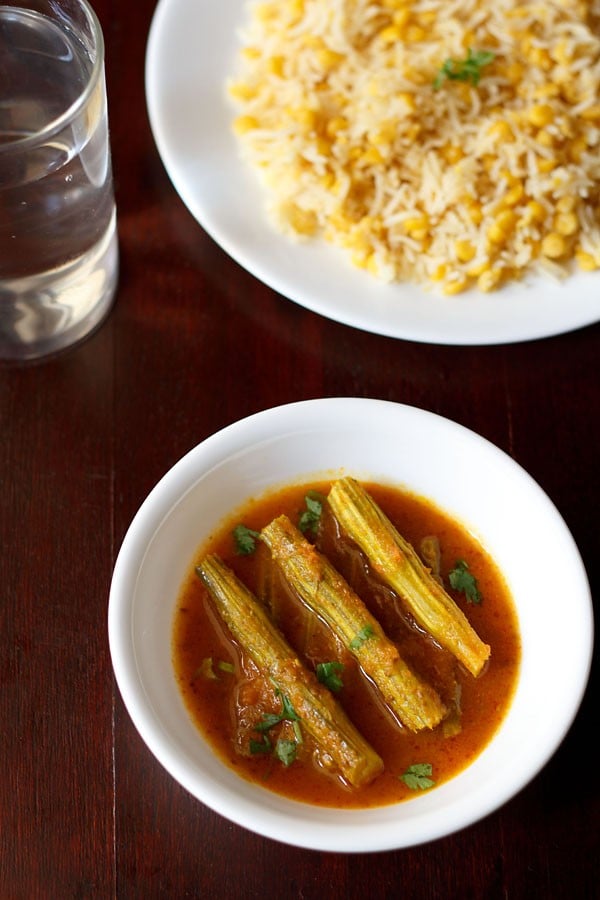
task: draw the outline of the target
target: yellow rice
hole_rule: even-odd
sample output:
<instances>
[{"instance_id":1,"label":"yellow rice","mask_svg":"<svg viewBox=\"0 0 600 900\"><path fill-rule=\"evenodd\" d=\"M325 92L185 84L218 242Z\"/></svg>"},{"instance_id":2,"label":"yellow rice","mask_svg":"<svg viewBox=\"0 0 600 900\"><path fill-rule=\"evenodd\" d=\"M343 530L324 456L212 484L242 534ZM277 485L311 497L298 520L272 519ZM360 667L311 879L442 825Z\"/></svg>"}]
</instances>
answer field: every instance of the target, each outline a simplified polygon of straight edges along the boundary
<instances>
[{"instance_id":1,"label":"yellow rice","mask_svg":"<svg viewBox=\"0 0 600 900\"><path fill-rule=\"evenodd\" d=\"M346 249L353 263L385 281L412 281L452 295L472 286L487 291L540 269L562 278L575 266L590 271L600 267L600 0L547 0L543 2L400 0L278 0L250 4L237 71L227 86L239 113L233 124L245 160L256 169L265 188L268 212L277 228L297 238L320 238ZM446 60L452 60L451 71L472 51L494 54L476 83L445 78L436 91L433 84Z\"/></svg>"}]
</instances>

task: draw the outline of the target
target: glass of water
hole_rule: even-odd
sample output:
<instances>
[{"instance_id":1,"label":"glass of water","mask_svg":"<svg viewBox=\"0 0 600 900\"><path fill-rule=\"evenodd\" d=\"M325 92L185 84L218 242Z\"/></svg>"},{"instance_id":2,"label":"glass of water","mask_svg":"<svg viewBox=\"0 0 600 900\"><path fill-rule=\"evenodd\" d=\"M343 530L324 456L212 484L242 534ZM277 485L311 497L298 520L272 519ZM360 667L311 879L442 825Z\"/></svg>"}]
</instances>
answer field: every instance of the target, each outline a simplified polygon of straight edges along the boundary
<instances>
[{"instance_id":1,"label":"glass of water","mask_svg":"<svg viewBox=\"0 0 600 900\"><path fill-rule=\"evenodd\" d=\"M105 91L103 37L98 19L86 0L16 0L14 5L0 4L0 360L31 360L65 348L89 335L107 316L114 298L118 272L118 250Z\"/></svg>"}]
</instances>

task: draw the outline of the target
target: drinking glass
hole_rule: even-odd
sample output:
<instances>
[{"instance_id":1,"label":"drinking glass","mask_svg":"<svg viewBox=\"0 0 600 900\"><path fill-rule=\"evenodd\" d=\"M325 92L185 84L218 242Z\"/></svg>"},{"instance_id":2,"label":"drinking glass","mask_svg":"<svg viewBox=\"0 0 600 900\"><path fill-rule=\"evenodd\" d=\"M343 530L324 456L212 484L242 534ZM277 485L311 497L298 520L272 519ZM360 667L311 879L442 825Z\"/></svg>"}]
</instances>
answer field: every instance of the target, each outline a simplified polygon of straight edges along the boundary
<instances>
[{"instance_id":1,"label":"drinking glass","mask_svg":"<svg viewBox=\"0 0 600 900\"><path fill-rule=\"evenodd\" d=\"M0 4L0 360L34 359L65 348L89 335L105 318L113 303L118 274L118 247L108 128L104 67L104 43L99 21L86 0L16 0L15 5Z\"/></svg>"}]
</instances>

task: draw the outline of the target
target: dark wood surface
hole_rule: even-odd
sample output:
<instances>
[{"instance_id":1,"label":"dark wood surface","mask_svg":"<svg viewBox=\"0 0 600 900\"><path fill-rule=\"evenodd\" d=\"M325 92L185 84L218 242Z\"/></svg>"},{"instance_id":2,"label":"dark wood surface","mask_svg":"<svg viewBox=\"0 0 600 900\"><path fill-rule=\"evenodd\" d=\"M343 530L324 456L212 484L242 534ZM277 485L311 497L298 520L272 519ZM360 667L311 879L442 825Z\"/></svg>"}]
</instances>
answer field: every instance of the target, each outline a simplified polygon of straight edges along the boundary
<instances>
[{"instance_id":1,"label":"dark wood surface","mask_svg":"<svg viewBox=\"0 0 600 900\"><path fill-rule=\"evenodd\" d=\"M527 469L556 503L580 547L595 595L598 591L598 491L600 326L521 345L480 348L428 346L364 333L311 314L261 285L222 252L191 217L170 184L154 146L146 116L142 66L154 0L96 0L107 43L107 74L121 246L121 281L114 312L94 337L68 353L38 365L0 368L0 728L0 898L263 898L318 900L325 898L592 898L598 896L598 804L597 675L593 677L577 719L556 755L537 778L501 810L462 832L423 847L372 855L323 854L284 846L235 827L193 799L160 768L132 726L113 681L107 638L107 601L113 563L125 531L145 495L171 465L198 442L234 420L267 407L305 398L352 395L401 401L445 415L489 438ZM569 621L569 585L564 585L566 641ZM552 559L535 559L531 565L552 565ZM538 698L551 709L552 696Z\"/></svg>"}]
</instances>

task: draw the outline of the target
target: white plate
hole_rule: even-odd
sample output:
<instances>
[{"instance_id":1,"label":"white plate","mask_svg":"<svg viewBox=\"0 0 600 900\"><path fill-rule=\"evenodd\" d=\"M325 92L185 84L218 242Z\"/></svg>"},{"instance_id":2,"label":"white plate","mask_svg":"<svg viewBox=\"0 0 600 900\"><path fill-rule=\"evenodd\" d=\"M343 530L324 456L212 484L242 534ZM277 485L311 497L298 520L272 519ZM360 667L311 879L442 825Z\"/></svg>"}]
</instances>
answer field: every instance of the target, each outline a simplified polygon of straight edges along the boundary
<instances>
[{"instance_id":1,"label":"white plate","mask_svg":"<svg viewBox=\"0 0 600 900\"><path fill-rule=\"evenodd\" d=\"M122 544L114 570L109 601L109 642L116 679L129 714L143 739L168 772L196 798L239 825L273 839L321 851L360 852L394 849L431 841L474 823L514 796L541 769L560 744L577 712L588 678L593 645L593 620L589 585L578 550L562 518L544 492L510 457L476 434L440 416L400 404L367 399L335 398L301 402L264 411L230 425L198 445L169 470L141 505ZM175 678L171 656L173 616L181 583L198 548L224 519L245 500L277 485L328 476L341 469L360 478L398 484L429 498L468 528L497 562L514 599L522 641L522 659L517 689L506 717L490 743L471 765L450 781L405 803L368 810L327 809L292 801L244 780L219 760L191 720Z\"/></svg>"},{"instance_id":2,"label":"white plate","mask_svg":"<svg viewBox=\"0 0 600 900\"><path fill-rule=\"evenodd\" d=\"M332 319L374 333L423 342L460 345L493 344L522 341L561 333L596 322L600 317L600 274L579 272L562 284L547 279L511 286L498 293L484 294L474 291L454 297L437 297L410 285L383 285L350 264L341 250L320 242L296 244L275 232L264 214L264 197L252 171L239 159L237 144L231 130L233 111L226 98L225 81L234 71L238 47L238 31L245 21L245 0L159 0L150 32L146 63L146 93L151 126L160 155L177 192L198 222L231 257L268 286L303 306Z\"/></svg>"}]
</instances>

